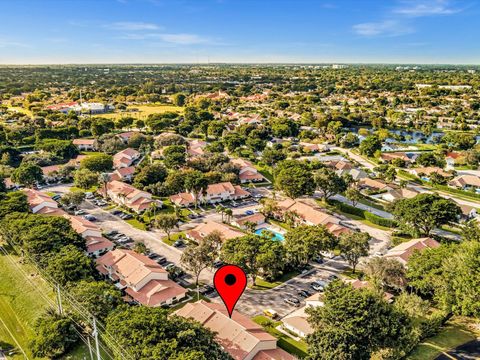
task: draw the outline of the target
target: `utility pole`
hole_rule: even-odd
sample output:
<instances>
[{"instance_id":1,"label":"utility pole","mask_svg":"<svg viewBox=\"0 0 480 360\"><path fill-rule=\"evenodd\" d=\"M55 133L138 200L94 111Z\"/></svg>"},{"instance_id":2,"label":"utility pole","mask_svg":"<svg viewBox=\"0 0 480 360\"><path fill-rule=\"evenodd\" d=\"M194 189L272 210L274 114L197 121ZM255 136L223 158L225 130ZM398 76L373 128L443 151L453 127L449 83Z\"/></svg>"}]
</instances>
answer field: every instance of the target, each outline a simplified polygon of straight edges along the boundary
<instances>
[{"instance_id":1,"label":"utility pole","mask_svg":"<svg viewBox=\"0 0 480 360\"><path fill-rule=\"evenodd\" d=\"M60 315L63 315L63 308L62 304L61 295L60 287L57 283L56 287L57 297L58 310Z\"/></svg>"},{"instance_id":2,"label":"utility pole","mask_svg":"<svg viewBox=\"0 0 480 360\"><path fill-rule=\"evenodd\" d=\"M90 336L87 336L88 348L89 348L90 360L94 360L93 357L93 353L90 340Z\"/></svg>"},{"instance_id":3,"label":"utility pole","mask_svg":"<svg viewBox=\"0 0 480 360\"><path fill-rule=\"evenodd\" d=\"M96 352L97 356L97 360L102 360L100 354L99 345L98 332L97 327L96 320L97 319L93 318L93 335L95 340Z\"/></svg>"}]
</instances>

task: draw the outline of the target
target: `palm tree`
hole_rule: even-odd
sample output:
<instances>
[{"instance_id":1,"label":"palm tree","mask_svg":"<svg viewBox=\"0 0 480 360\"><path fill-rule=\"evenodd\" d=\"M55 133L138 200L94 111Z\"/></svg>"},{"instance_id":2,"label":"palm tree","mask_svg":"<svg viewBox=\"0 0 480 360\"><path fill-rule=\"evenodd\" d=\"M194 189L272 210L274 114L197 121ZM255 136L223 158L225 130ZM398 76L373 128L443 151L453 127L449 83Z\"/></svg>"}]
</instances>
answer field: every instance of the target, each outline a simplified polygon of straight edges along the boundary
<instances>
[{"instance_id":1,"label":"palm tree","mask_svg":"<svg viewBox=\"0 0 480 360\"><path fill-rule=\"evenodd\" d=\"M227 222L230 223L232 215L233 215L233 213L232 209L228 208L227 207L224 211L226 216L227 216Z\"/></svg>"},{"instance_id":2,"label":"palm tree","mask_svg":"<svg viewBox=\"0 0 480 360\"><path fill-rule=\"evenodd\" d=\"M99 182L103 187L104 196L108 199L107 188L108 183L110 180L110 174L105 172L104 172L99 175Z\"/></svg>"},{"instance_id":3,"label":"palm tree","mask_svg":"<svg viewBox=\"0 0 480 360\"><path fill-rule=\"evenodd\" d=\"M221 205L217 205L215 209L217 213L220 213L222 217L222 223L224 220L224 214L226 209Z\"/></svg>"}]
</instances>

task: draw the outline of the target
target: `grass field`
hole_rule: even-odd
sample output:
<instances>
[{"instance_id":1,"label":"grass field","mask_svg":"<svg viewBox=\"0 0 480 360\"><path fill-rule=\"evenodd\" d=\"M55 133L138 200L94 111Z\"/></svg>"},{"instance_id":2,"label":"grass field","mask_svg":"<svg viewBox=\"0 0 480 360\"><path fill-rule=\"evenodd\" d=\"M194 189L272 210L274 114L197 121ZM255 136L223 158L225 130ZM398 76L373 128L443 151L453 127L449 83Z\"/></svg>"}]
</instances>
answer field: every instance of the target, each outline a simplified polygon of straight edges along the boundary
<instances>
[{"instance_id":1,"label":"grass field","mask_svg":"<svg viewBox=\"0 0 480 360\"><path fill-rule=\"evenodd\" d=\"M175 112L182 113L184 108L172 105L155 105L132 105L127 107L128 110L138 109L138 111L133 111L117 112L105 114L100 115L101 117L113 119L118 119L124 117L130 116L139 119L147 119L148 115L156 113Z\"/></svg>"},{"instance_id":2,"label":"grass field","mask_svg":"<svg viewBox=\"0 0 480 360\"><path fill-rule=\"evenodd\" d=\"M33 266L19 262L19 258L15 256L7 256L0 252L0 344L13 346L17 354L8 357L9 360L20 360L25 358L20 349L23 349L28 359L35 359L28 348L28 345L34 334L33 326L37 318L50 306L48 300L49 298L51 303L55 304L55 297L51 288L37 273ZM62 359L78 360L82 360L89 357L87 347L81 344Z\"/></svg>"},{"instance_id":3,"label":"grass field","mask_svg":"<svg viewBox=\"0 0 480 360\"><path fill-rule=\"evenodd\" d=\"M446 325L436 336L426 339L414 349L412 353L406 358L410 360L432 360L434 359L443 352L454 348L476 338L480 334L476 334L469 329L464 319L460 318L455 318L449 321Z\"/></svg>"},{"instance_id":4,"label":"grass field","mask_svg":"<svg viewBox=\"0 0 480 360\"><path fill-rule=\"evenodd\" d=\"M10 111L21 113L22 113L29 116L29 117L33 117L33 115L31 111L22 107L19 107L9 106L8 109Z\"/></svg>"},{"instance_id":5,"label":"grass field","mask_svg":"<svg viewBox=\"0 0 480 360\"><path fill-rule=\"evenodd\" d=\"M300 274L300 272L298 271L292 271L281 276L277 281L273 282L269 282L259 277L257 277L255 282L256 286L249 286L252 288L258 290L265 290L274 288L280 285L296 276Z\"/></svg>"},{"instance_id":6,"label":"grass field","mask_svg":"<svg viewBox=\"0 0 480 360\"><path fill-rule=\"evenodd\" d=\"M307 344L302 341L298 341L290 337L274 328L282 323L280 322L272 321L272 320L262 315L252 318L253 321L264 327L265 330L273 336L277 338L277 345L281 348L290 353L299 357L299 358L303 358L307 356Z\"/></svg>"}]
</instances>

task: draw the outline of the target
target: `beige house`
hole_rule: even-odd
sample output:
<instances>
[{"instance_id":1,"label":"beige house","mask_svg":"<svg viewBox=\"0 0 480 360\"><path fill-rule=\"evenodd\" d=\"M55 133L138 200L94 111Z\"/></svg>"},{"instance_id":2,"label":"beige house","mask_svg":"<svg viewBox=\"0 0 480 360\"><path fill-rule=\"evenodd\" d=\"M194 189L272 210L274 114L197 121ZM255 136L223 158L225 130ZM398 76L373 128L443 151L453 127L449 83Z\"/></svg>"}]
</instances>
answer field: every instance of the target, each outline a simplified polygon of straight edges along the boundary
<instances>
[{"instance_id":1,"label":"beige house","mask_svg":"<svg viewBox=\"0 0 480 360\"><path fill-rule=\"evenodd\" d=\"M400 188L396 189L392 189L387 192L382 194L381 198L386 201L391 202L402 199L409 199L414 197L419 194L419 192L415 190L406 188Z\"/></svg>"},{"instance_id":2,"label":"beige house","mask_svg":"<svg viewBox=\"0 0 480 360\"><path fill-rule=\"evenodd\" d=\"M302 316L291 316L283 319L282 322L284 328L294 333L300 337L304 338L309 334L313 333L313 329L308 322L306 317Z\"/></svg>"},{"instance_id":3,"label":"beige house","mask_svg":"<svg viewBox=\"0 0 480 360\"><path fill-rule=\"evenodd\" d=\"M183 307L175 312L175 315L192 319L201 323L203 326L216 333L216 340L220 345L227 352L236 360L295 360L294 356L277 347L277 339L269 334L259 325L255 323L245 316L235 310L230 318L224 305L215 303L209 303L202 301L193 303L188 303Z\"/></svg>"},{"instance_id":4,"label":"beige house","mask_svg":"<svg viewBox=\"0 0 480 360\"><path fill-rule=\"evenodd\" d=\"M473 175L462 175L455 178L448 183L448 186L464 190L468 190L473 189L477 190L480 189L480 177Z\"/></svg>"},{"instance_id":5,"label":"beige house","mask_svg":"<svg viewBox=\"0 0 480 360\"><path fill-rule=\"evenodd\" d=\"M208 203L213 204L226 201L237 200L246 198L250 196L250 193L237 185L234 185L229 182L212 184L208 185L204 193L199 195L198 200L199 203ZM195 202L195 196L193 193L183 192L170 196L170 200L178 206L183 207L187 207L192 206Z\"/></svg>"},{"instance_id":6,"label":"beige house","mask_svg":"<svg viewBox=\"0 0 480 360\"><path fill-rule=\"evenodd\" d=\"M107 195L111 200L119 205L127 207L137 213L141 213L149 208L154 204L158 207L162 207L163 203L159 200L154 200L150 193L137 189L131 185L114 179L107 184ZM98 190L103 193L104 189L102 188Z\"/></svg>"},{"instance_id":7,"label":"beige house","mask_svg":"<svg viewBox=\"0 0 480 360\"><path fill-rule=\"evenodd\" d=\"M27 196L27 201L29 205L30 209L32 213L37 213L42 212L42 209L55 209L62 210L58 209L58 205L56 201L46 194L40 191L32 189L23 189L23 193Z\"/></svg>"},{"instance_id":8,"label":"beige house","mask_svg":"<svg viewBox=\"0 0 480 360\"><path fill-rule=\"evenodd\" d=\"M96 140L94 139L74 139L73 141L73 145L74 145L81 151L95 151L96 149Z\"/></svg>"},{"instance_id":9,"label":"beige house","mask_svg":"<svg viewBox=\"0 0 480 360\"><path fill-rule=\"evenodd\" d=\"M155 307L172 304L186 298L187 290L168 278L168 273L157 263L146 256L131 250L116 249L105 254L97 260L97 270L115 282L117 288L124 289L126 293L138 303L147 306Z\"/></svg>"},{"instance_id":10,"label":"beige house","mask_svg":"<svg viewBox=\"0 0 480 360\"><path fill-rule=\"evenodd\" d=\"M222 233L222 240L225 241L234 238L240 237L245 235L244 233L228 225L211 221L207 221L206 223L200 224L196 227L186 233L186 237L192 239L196 241L201 241L203 238L216 231Z\"/></svg>"},{"instance_id":11,"label":"beige house","mask_svg":"<svg viewBox=\"0 0 480 360\"><path fill-rule=\"evenodd\" d=\"M117 153L113 156L113 164L116 169L130 167L136 161L140 158L141 154L136 150L131 148L127 148Z\"/></svg>"},{"instance_id":12,"label":"beige house","mask_svg":"<svg viewBox=\"0 0 480 360\"><path fill-rule=\"evenodd\" d=\"M97 257L113 249L114 245L111 241L103 237L101 229L95 224L81 217L64 214L63 216L70 221L72 228L80 235L85 239L87 248L87 252L89 255Z\"/></svg>"},{"instance_id":13,"label":"beige house","mask_svg":"<svg viewBox=\"0 0 480 360\"><path fill-rule=\"evenodd\" d=\"M242 216L234 218L231 223L233 225L242 229L247 229L246 224L248 223L252 223L256 225L257 227L261 225L265 224L266 219L264 215L261 213L255 213L251 215Z\"/></svg>"},{"instance_id":14,"label":"beige house","mask_svg":"<svg viewBox=\"0 0 480 360\"><path fill-rule=\"evenodd\" d=\"M259 173L252 163L246 160L239 158L235 158L230 161L239 168L239 178L241 183L256 182L266 181L263 175Z\"/></svg>"},{"instance_id":15,"label":"beige house","mask_svg":"<svg viewBox=\"0 0 480 360\"><path fill-rule=\"evenodd\" d=\"M397 260L401 263L406 266L410 257L411 257L414 252L418 251L420 252L428 248L436 248L440 246L438 242L431 238L427 237L423 238L413 239L409 241L402 243L391 249L385 254L385 257L393 258Z\"/></svg>"}]
</instances>

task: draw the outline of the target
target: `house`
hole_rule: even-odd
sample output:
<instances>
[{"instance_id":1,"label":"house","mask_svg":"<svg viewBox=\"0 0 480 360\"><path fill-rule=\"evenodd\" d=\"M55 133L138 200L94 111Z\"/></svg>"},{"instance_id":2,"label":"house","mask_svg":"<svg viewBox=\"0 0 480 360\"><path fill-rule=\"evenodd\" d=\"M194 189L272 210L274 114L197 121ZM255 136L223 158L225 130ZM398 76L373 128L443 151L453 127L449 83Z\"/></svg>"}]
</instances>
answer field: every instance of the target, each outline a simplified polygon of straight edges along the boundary
<instances>
[{"instance_id":1,"label":"house","mask_svg":"<svg viewBox=\"0 0 480 360\"><path fill-rule=\"evenodd\" d=\"M72 228L81 236L85 239L87 248L87 252L89 255L97 257L113 249L114 245L111 241L103 237L101 229L95 224L90 221L78 216L73 216L66 214L62 215L70 221Z\"/></svg>"},{"instance_id":2,"label":"house","mask_svg":"<svg viewBox=\"0 0 480 360\"><path fill-rule=\"evenodd\" d=\"M361 179L358 183L358 188L373 191L388 191L394 189L395 187L391 185L386 183L382 180L367 178L363 178L365 179Z\"/></svg>"},{"instance_id":3,"label":"house","mask_svg":"<svg viewBox=\"0 0 480 360\"><path fill-rule=\"evenodd\" d=\"M245 230L247 228L246 224L249 223L253 223L257 227L263 224L265 224L266 219L264 215L261 213L253 213L255 214L245 216L235 217L232 221L232 225L233 225L240 228Z\"/></svg>"},{"instance_id":4,"label":"house","mask_svg":"<svg viewBox=\"0 0 480 360\"><path fill-rule=\"evenodd\" d=\"M389 202L393 202L397 200L404 199L410 199L414 197L419 194L419 192L413 189L403 188L400 188L396 189L392 189L387 192L382 194L381 197L384 200Z\"/></svg>"},{"instance_id":5,"label":"house","mask_svg":"<svg viewBox=\"0 0 480 360\"><path fill-rule=\"evenodd\" d=\"M294 356L277 347L277 342L276 338L269 334L259 325L237 311L233 311L231 319L224 305L216 303L208 303L202 300L194 303L188 303L183 307L175 312L175 315L195 320L216 334L216 340L225 351L229 353L232 358L236 360L295 360Z\"/></svg>"},{"instance_id":6,"label":"house","mask_svg":"<svg viewBox=\"0 0 480 360\"><path fill-rule=\"evenodd\" d=\"M119 205L127 207L137 213L141 213L154 205L161 208L163 204L161 201L152 199L152 195L150 193L137 189L131 185L125 183L117 180L114 180L107 183L106 190L107 194L102 194L105 197L109 197L111 200ZM99 191L102 193L105 191L103 187Z\"/></svg>"},{"instance_id":7,"label":"house","mask_svg":"<svg viewBox=\"0 0 480 360\"><path fill-rule=\"evenodd\" d=\"M71 159L64 165L66 166L70 166L75 168L79 168L82 160L88 157L88 155L77 155L76 158Z\"/></svg>"},{"instance_id":8,"label":"house","mask_svg":"<svg viewBox=\"0 0 480 360\"><path fill-rule=\"evenodd\" d=\"M430 166L432 167L422 167L409 169L406 171L417 177L421 178L423 177L428 178L434 173L435 173L442 176L447 178L452 176L453 175L449 173L438 167Z\"/></svg>"},{"instance_id":9,"label":"house","mask_svg":"<svg viewBox=\"0 0 480 360\"><path fill-rule=\"evenodd\" d=\"M187 232L186 235L187 238L197 241L201 241L205 237L209 235L214 232L217 232L221 233L222 240L225 241L234 238L241 237L245 235L244 233L228 225L211 221L207 221L207 222L200 224L193 229Z\"/></svg>"},{"instance_id":10,"label":"house","mask_svg":"<svg viewBox=\"0 0 480 360\"><path fill-rule=\"evenodd\" d=\"M328 145L324 144L314 144L301 142L299 143L302 148L304 152L311 153L327 152L330 151L330 147Z\"/></svg>"},{"instance_id":11,"label":"house","mask_svg":"<svg viewBox=\"0 0 480 360\"><path fill-rule=\"evenodd\" d=\"M336 161L335 160L331 161L328 161L324 164L328 167L334 170L338 171L342 171L349 170L353 169L353 165L349 162L348 161L340 160Z\"/></svg>"},{"instance_id":12,"label":"house","mask_svg":"<svg viewBox=\"0 0 480 360\"><path fill-rule=\"evenodd\" d=\"M81 151L95 151L96 149L96 140L94 139L87 139L81 138L83 139L74 139L73 141L73 145L74 145Z\"/></svg>"},{"instance_id":13,"label":"house","mask_svg":"<svg viewBox=\"0 0 480 360\"><path fill-rule=\"evenodd\" d=\"M116 180L130 182L132 181L134 173L135 173L135 168L134 166L130 166L128 167L121 167L117 169L111 174L110 179L112 180Z\"/></svg>"},{"instance_id":14,"label":"house","mask_svg":"<svg viewBox=\"0 0 480 360\"><path fill-rule=\"evenodd\" d=\"M127 144L132 136L136 134L140 134L140 132L138 131L128 131L130 132L125 132L117 134L117 138L118 136L122 141L125 144Z\"/></svg>"},{"instance_id":15,"label":"house","mask_svg":"<svg viewBox=\"0 0 480 360\"><path fill-rule=\"evenodd\" d=\"M314 206L304 202L288 199L276 203L280 211L282 217L287 212L293 212L297 217L297 223L302 223L308 225L324 225L330 232L336 236L349 231L346 227L340 225L340 219L324 212L320 209Z\"/></svg>"},{"instance_id":16,"label":"house","mask_svg":"<svg viewBox=\"0 0 480 360\"><path fill-rule=\"evenodd\" d=\"M383 153L379 156L383 162L390 162L394 160L394 159L398 159L402 160L406 163L413 163L416 157L410 156L404 152L395 152L391 153Z\"/></svg>"},{"instance_id":17,"label":"house","mask_svg":"<svg viewBox=\"0 0 480 360\"><path fill-rule=\"evenodd\" d=\"M364 171L360 169L354 168L350 169L344 169L336 170L335 173L339 176L343 177L341 176L349 175L356 182L364 178L368 178L368 174Z\"/></svg>"},{"instance_id":18,"label":"house","mask_svg":"<svg viewBox=\"0 0 480 360\"><path fill-rule=\"evenodd\" d=\"M459 204L457 202L457 206L459 206L463 215L460 216L461 220L468 221L472 219L477 217L477 209L471 206Z\"/></svg>"},{"instance_id":19,"label":"house","mask_svg":"<svg viewBox=\"0 0 480 360\"><path fill-rule=\"evenodd\" d=\"M43 211L50 209L55 209L62 210L58 209L58 205L56 201L46 194L40 191L32 189L27 189L22 190L25 195L26 195L28 204L30 209L32 213L41 213L43 209L47 209Z\"/></svg>"},{"instance_id":20,"label":"house","mask_svg":"<svg viewBox=\"0 0 480 360\"><path fill-rule=\"evenodd\" d=\"M204 155L205 153L204 149L207 145L206 141L196 139L188 142L187 147L187 154L192 157L195 157Z\"/></svg>"},{"instance_id":21,"label":"house","mask_svg":"<svg viewBox=\"0 0 480 360\"><path fill-rule=\"evenodd\" d=\"M204 192L198 196L198 202L203 203L208 203L213 204L226 201L237 200L246 198L250 196L250 193L237 185L233 185L229 182L222 182L224 183L209 184ZM180 193L170 196L170 200L178 206L185 207L189 207L195 203L195 197L193 193L183 192L185 193Z\"/></svg>"},{"instance_id":22,"label":"house","mask_svg":"<svg viewBox=\"0 0 480 360\"><path fill-rule=\"evenodd\" d=\"M477 191L480 190L480 177L474 175L470 175L466 174L467 175L461 175L455 178L448 183L448 186L464 190L468 190L473 189Z\"/></svg>"},{"instance_id":23,"label":"house","mask_svg":"<svg viewBox=\"0 0 480 360\"><path fill-rule=\"evenodd\" d=\"M458 159L462 157L462 154L457 152L448 152L445 157L446 163L446 170L454 170L455 165L458 160Z\"/></svg>"},{"instance_id":24,"label":"house","mask_svg":"<svg viewBox=\"0 0 480 360\"><path fill-rule=\"evenodd\" d=\"M51 183L59 181L62 177L60 176L59 171L61 170L61 166L59 165L49 165L51 166L47 166L41 167L41 168L43 175L43 180L48 183Z\"/></svg>"},{"instance_id":25,"label":"house","mask_svg":"<svg viewBox=\"0 0 480 360\"><path fill-rule=\"evenodd\" d=\"M308 322L306 317L302 316L294 316L296 315L287 317L282 320L283 326L286 329L294 333L300 337L304 338L309 334L313 333L313 329Z\"/></svg>"},{"instance_id":26,"label":"house","mask_svg":"<svg viewBox=\"0 0 480 360\"><path fill-rule=\"evenodd\" d=\"M128 167L133 166L131 165L140 158L141 154L136 150L131 148L127 148L117 153L113 156L113 164L116 169L118 169L124 167Z\"/></svg>"},{"instance_id":27,"label":"house","mask_svg":"<svg viewBox=\"0 0 480 360\"><path fill-rule=\"evenodd\" d=\"M235 158L230 161L239 168L239 178L241 183L254 182L260 182L265 180L264 176L258 172L258 171L251 162L240 158Z\"/></svg>"},{"instance_id":28,"label":"house","mask_svg":"<svg viewBox=\"0 0 480 360\"><path fill-rule=\"evenodd\" d=\"M343 281L346 283L351 285L354 289L369 288L371 287L371 284L367 281L363 281L359 279L344 279ZM386 292L384 292L384 296L383 297L386 301L390 303L394 301L393 300L394 295L390 293Z\"/></svg>"},{"instance_id":29,"label":"house","mask_svg":"<svg viewBox=\"0 0 480 360\"><path fill-rule=\"evenodd\" d=\"M422 251L428 248L436 248L441 245L435 240L429 237L423 238L413 239L409 241L402 243L391 249L384 256L396 259L404 265L407 265L409 257L416 251Z\"/></svg>"},{"instance_id":30,"label":"house","mask_svg":"<svg viewBox=\"0 0 480 360\"><path fill-rule=\"evenodd\" d=\"M98 271L109 278L116 283L116 287L126 292L134 301L145 306L156 307L167 305L178 302L186 297L187 290L168 278L168 272L159 265L158 263L144 255L131 250L120 249L116 249L106 253L96 261Z\"/></svg>"}]
</instances>

